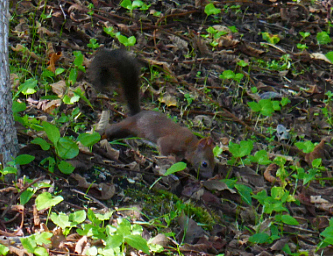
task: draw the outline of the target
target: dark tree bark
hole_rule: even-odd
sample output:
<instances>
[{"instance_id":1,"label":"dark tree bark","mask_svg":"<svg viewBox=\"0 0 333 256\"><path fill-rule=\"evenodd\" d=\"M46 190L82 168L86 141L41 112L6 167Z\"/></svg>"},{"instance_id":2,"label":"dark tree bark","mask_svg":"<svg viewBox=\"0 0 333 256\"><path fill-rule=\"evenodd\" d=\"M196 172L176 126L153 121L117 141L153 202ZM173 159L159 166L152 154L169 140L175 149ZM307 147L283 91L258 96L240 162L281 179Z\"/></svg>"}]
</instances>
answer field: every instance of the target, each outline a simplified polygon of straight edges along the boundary
<instances>
[{"instance_id":1,"label":"dark tree bark","mask_svg":"<svg viewBox=\"0 0 333 256\"><path fill-rule=\"evenodd\" d=\"M12 96L11 91L10 76L8 54L8 30L9 24L8 20L9 16L9 0L0 0L0 164L4 167L8 161L11 161L16 155L18 147L16 130L14 127L14 123L12 111Z\"/></svg>"}]
</instances>

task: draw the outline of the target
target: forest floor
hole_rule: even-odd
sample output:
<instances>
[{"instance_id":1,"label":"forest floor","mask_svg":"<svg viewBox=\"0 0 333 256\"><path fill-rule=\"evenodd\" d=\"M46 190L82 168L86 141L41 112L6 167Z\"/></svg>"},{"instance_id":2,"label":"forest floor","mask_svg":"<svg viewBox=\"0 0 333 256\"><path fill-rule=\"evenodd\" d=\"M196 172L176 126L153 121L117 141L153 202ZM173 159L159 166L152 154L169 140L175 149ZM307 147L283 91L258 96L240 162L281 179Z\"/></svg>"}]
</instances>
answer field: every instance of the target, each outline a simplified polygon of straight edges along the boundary
<instances>
[{"instance_id":1,"label":"forest floor","mask_svg":"<svg viewBox=\"0 0 333 256\"><path fill-rule=\"evenodd\" d=\"M128 233L133 235L139 223L143 239L150 240L150 253L155 252L151 243L162 246L155 255L333 255L333 204L332 169L333 87L332 1L216 1L211 4L205 1L122 1L95 0L89 1L10 1L10 63L15 115L21 149L20 154L33 156L33 161L17 160L21 165L21 177L15 185L6 184L0 192L2 209L0 234L10 239L10 255L38 254L39 242L33 244L14 239L46 231L53 235L52 242L47 248L48 255L97 255L97 249L105 247L112 251L99 251L99 255L128 254L144 255L145 247L121 234L123 246L112 247L106 237L113 234L100 235L101 229L86 230L88 224L101 225L94 214L111 212L110 217L102 219L120 233L120 227L128 225ZM99 47L111 48L126 48L140 59L142 64L141 93L143 109L155 109L166 114L176 122L188 127L198 136L211 136L214 140L217 166L211 178L202 179L190 168L165 177L164 172L172 165L169 158L160 157L156 149L135 139L121 140L111 143L90 143L91 136L85 145L83 138L99 120L102 109L110 109L112 122L118 122L126 117L127 109L118 98L109 98L96 93L89 80L89 64ZM44 191L62 199L51 208L53 216L49 219L49 208L42 210L36 197ZM63 154L59 145L68 145L75 140L82 142L78 149ZM82 225L71 214L80 210L87 213L89 221ZM76 168L72 174L63 174L70 171L70 166ZM55 226L63 228L53 231ZM5 244L1 236L0 244ZM67 219L62 222L59 216ZM126 225L120 222L127 219Z\"/></svg>"}]
</instances>

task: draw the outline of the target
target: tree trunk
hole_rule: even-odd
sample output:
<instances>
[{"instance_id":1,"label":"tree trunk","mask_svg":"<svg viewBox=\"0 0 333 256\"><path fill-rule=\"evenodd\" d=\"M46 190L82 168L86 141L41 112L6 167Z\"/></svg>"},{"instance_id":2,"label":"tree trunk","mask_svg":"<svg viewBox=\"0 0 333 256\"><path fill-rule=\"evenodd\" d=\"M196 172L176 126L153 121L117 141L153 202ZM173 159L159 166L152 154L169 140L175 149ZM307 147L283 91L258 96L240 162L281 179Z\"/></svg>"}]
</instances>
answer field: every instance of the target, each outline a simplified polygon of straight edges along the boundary
<instances>
[{"instance_id":1,"label":"tree trunk","mask_svg":"<svg viewBox=\"0 0 333 256\"><path fill-rule=\"evenodd\" d=\"M11 161L16 155L18 147L16 130L14 127L14 123L12 111L12 100L10 78L8 56L8 28L9 24L8 20L9 16L9 0L0 0L0 166L4 167L8 161Z\"/></svg>"}]
</instances>

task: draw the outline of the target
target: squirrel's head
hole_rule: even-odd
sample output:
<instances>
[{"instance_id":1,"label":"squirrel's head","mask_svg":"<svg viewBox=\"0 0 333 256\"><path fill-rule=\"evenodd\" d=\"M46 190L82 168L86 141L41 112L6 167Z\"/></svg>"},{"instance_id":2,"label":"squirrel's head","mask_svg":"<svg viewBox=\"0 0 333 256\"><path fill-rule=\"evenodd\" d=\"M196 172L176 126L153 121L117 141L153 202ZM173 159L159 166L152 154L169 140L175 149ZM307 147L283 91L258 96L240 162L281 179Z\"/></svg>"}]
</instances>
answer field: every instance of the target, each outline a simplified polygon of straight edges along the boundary
<instances>
[{"instance_id":1,"label":"squirrel's head","mask_svg":"<svg viewBox=\"0 0 333 256\"><path fill-rule=\"evenodd\" d=\"M193 166L202 178L208 178L212 177L215 165L214 155L213 153L214 143L212 139L213 138L208 137L206 138L200 139L197 144L196 150L193 153L192 157L191 162Z\"/></svg>"}]
</instances>

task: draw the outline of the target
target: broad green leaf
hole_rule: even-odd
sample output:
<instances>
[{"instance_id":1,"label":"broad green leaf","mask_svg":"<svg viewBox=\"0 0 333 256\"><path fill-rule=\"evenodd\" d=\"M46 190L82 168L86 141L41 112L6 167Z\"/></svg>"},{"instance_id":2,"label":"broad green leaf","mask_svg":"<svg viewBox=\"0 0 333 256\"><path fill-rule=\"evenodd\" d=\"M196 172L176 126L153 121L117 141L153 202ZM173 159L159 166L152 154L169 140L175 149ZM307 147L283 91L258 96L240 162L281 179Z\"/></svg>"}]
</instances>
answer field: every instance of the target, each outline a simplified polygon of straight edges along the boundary
<instances>
[{"instance_id":1,"label":"broad green leaf","mask_svg":"<svg viewBox=\"0 0 333 256\"><path fill-rule=\"evenodd\" d=\"M176 172L178 172L184 170L186 167L187 166L186 163L182 162L178 162L174 164L173 164L170 168L169 167L164 175L165 176L167 176Z\"/></svg>"},{"instance_id":2,"label":"broad green leaf","mask_svg":"<svg viewBox=\"0 0 333 256\"><path fill-rule=\"evenodd\" d=\"M69 138L65 137L59 139L57 144L56 145L56 149L58 156L64 159L71 159L78 155L79 151L79 149L76 143L74 142Z\"/></svg>"},{"instance_id":3,"label":"broad green leaf","mask_svg":"<svg viewBox=\"0 0 333 256\"><path fill-rule=\"evenodd\" d=\"M47 249L43 247L37 247L34 251L34 255L41 256L49 256Z\"/></svg>"},{"instance_id":4,"label":"broad green leaf","mask_svg":"<svg viewBox=\"0 0 333 256\"><path fill-rule=\"evenodd\" d=\"M20 92L25 95L29 95L35 93L36 91L35 87L37 86L37 80L33 78L31 78L27 80L22 84L18 87L18 92Z\"/></svg>"},{"instance_id":5,"label":"broad green leaf","mask_svg":"<svg viewBox=\"0 0 333 256\"><path fill-rule=\"evenodd\" d=\"M65 161L61 161L58 165L59 170L63 173L69 175L67 174L71 174L75 169L75 168L72 164Z\"/></svg>"},{"instance_id":6,"label":"broad green leaf","mask_svg":"<svg viewBox=\"0 0 333 256\"><path fill-rule=\"evenodd\" d=\"M253 243L260 243L258 244L264 243L268 243L269 241L269 235L265 233L258 233L256 234L252 235L254 236L249 237L249 241Z\"/></svg>"},{"instance_id":7,"label":"broad green leaf","mask_svg":"<svg viewBox=\"0 0 333 256\"><path fill-rule=\"evenodd\" d=\"M47 136L51 142L52 142L55 146L60 138L60 134L59 130L56 126L45 121L43 121L42 124L43 127L45 132L46 132Z\"/></svg>"},{"instance_id":8,"label":"broad green leaf","mask_svg":"<svg viewBox=\"0 0 333 256\"><path fill-rule=\"evenodd\" d=\"M252 200L251 196L252 190L251 188L246 186L242 184L235 184L235 187L243 200L243 201L249 205L253 204L252 203Z\"/></svg>"},{"instance_id":9,"label":"broad green leaf","mask_svg":"<svg viewBox=\"0 0 333 256\"><path fill-rule=\"evenodd\" d=\"M34 234L36 243L39 245L48 244L52 243L51 242L50 238L53 236L53 233L49 232L44 232L40 233Z\"/></svg>"},{"instance_id":10,"label":"broad green leaf","mask_svg":"<svg viewBox=\"0 0 333 256\"><path fill-rule=\"evenodd\" d=\"M27 154L22 154L18 156L15 159L15 163L21 165L29 164L31 162L35 159L35 157L31 155Z\"/></svg>"},{"instance_id":11,"label":"broad green leaf","mask_svg":"<svg viewBox=\"0 0 333 256\"><path fill-rule=\"evenodd\" d=\"M33 253L35 249L37 246L37 244L35 240L35 236L34 235L30 235L32 236L24 237L20 238L21 243L24 248L30 253Z\"/></svg>"},{"instance_id":12,"label":"broad green leaf","mask_svg":"<svg viewBox=\"0 0 333 256\"><path fill-rule=\"evenodd\" d=\"M332 64L333 64L333 51L331 51L325 54L325 56L329 59Z\"/></svg>"},{"instance_id":13,"label":"broad green leaf","mask_svg":"<svg viewBox=\"0 0 333 256\"><path fill-rule=\"evenodd\" d=\"M31 143L39 145L43 150L49 150L50 146L50 144L43 139L38 137L34 139L31 142Z\"/></svg>"},{"instance_id":14,"label":"broad green leaf","mask_svg":"<svg viewBox=\"0 0 333 256\"><path fill-rule=\"evenodd\" d=\"M221 11L221 9L216 8L213 3L210 3L206 5L205 8L204 12L205 12L207 16L209 16L213 14L219 14Z\"/></svg>"},{"instance_id":15,"label":"broad green leaf","mask_svg":"<svg viewBox=\"0 0 333 256\"><path fill-rule=\"evenodd\" d=\"M26 108L26 104L23 102L21 102L13 101L12 106L13 113L18 113L25 110Z\"/></svg>"},{"instance_id":16,"label":"broad green leaf","mask_svg":"<svg viewBox=\"0 0 333 256\"><path fill-rule=\"evenodd\" d=\"M61 196L57 196L53 197L49 192L45 192L37 196L36 201L35 200L36 207L38 211L55 206L56 205L62 201L63 201L63 197Z\"/></svg>"},{"instance_id":17,"label":"broad green leaf","mask_svg":"<svg viewBox=\"0 0 333 256\"><path fill-rule=\"evenodd\" d=\"M63 213L56 214L55 212L52 212L50 217L53 223L58 226L64 229L71 226L71 222L69 220L69 216L67 214Z\"/></svg>"},{"instance_id":18,"label":"broad green leaf","mask_svg":"<svg viewBox=\"0 0 333 256\"><path fill-rule=\"evenodd\" d=\"M25 205L32 197L35 193L33 189L31 188L27 188L25 191L24 190L20 196L20 203L21 205Z\"/></svg>"},{"instance_id":19,"label":"broad green leaf","mask_svg":"<svg viewBox=\"0 0 333 256\"><path fill-rule=\"evenodd\" d=\"M9 250L8 246L7 246L0 244L0 255L8 255L6 254L10 251Z\"/></svg>"},{"instance_id":20,"label":"broad green leaf","mask_svg":"<svg viewBox=\"0 0 333 256\"><path fill-rule=\"evenodd\" d=\"M99 141L101 137L99 133L95 132L91 134L89 133L83 133L78 136L77 140L79 141L85 146L89 147L93 145Z\"/></svg>"},{"instance_id":21,"label":"broad green leaf","mask_svg":"<svg viewBox=\"0 0 333 256\"><path fill-rule=\"evenodd\" d=\"M145 253L149 255L150 254L148 245L146 240L140 235L129 235L125 237L125 241L132 247L138 250L142 250Z\"/></svg>"},{"instance_id":22,"label":"broad green leaf","mask_svg":"<svg viewBox=\"0 0 333 256\"><path fill-rule=\"evenodd\" d=\"M289 215L282 215L281 218L282 222L289 225L299 225L299 223L296 219Z\"/></svg>"},{"instance_id":23,"label":"broad green leaf","mask_svg":"<svg viewBox=\"0 0 333 256\"><path fill-rule=\"evenodd\" d=\"M326 33L328 32L323 31L318 33L317 34L316 38L318 42L318 44L324 45L332 42L332 40L328 34Z\"/></svg>"},{"instance_id":24,"label":"broad green leaf","mask_svg":"<svg viewBox=\"0 0 333 256\"><path fill-rule=\"evenodd\" d=\"M247 103L253 112L259 112L261 109L260 105L257 103L253 101L254 102L249 102Z\"/></svg>"}]
</instances>

